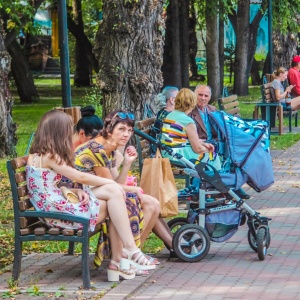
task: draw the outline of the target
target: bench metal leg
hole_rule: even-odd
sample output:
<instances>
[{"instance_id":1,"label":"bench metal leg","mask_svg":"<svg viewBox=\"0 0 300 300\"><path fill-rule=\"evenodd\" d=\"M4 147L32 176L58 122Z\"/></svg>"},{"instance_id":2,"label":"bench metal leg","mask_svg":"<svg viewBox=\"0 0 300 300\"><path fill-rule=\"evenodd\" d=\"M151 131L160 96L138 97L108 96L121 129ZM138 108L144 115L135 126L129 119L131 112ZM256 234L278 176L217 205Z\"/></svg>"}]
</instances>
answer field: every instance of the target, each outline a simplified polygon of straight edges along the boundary
<instances>
[{"instance_id":1,"label":"bench metal leg","mask_svg":"<svg viewBox=\"0 0 300 300\"><path fill-rule=\"evenodd\" d=\"M22 242L21 242L16 238L15 239L14 259L12 276L14 281L17 281L19 278L21 271L22 252Z\"/></svg>"},{"instance_id":2,"label":"bench metal leg","mask_svg":"<svg viewBox=\"0 0 300 300\"><path fill-rule=\"evenodd\" d=\"M289 115L289 132L292 132L292 110L290 110L289 113L288 117Z\"/></svg>"},{"instance_id":3,"label":"bench metal leg","mask_svg":"<svg viewBox=\"0 0 300 300\"><path fill-rule=\"evenodd\" d=\"M75 242L70 241L69 244L68 251L68 255L74 255Z\"/></svg>"},{"instance_id":4,"label":"bench metal leg","mask_svg":"<svg viewBox=\"0 0 300 300\"><path fill-rule=\"evenodd\" d=\"M90 279L89 260L89 242L85 242L83 243L82 244L82 269L83 285L83 289L90 289Z\"/></svg>"},{"instance_id":5,"label":"bench metal leg","mask_svg":"<svg viewBox=\"0 0 300 300\"><path fill-rule=\"evenodd\" d=\"M299 111L295 112L295 127L298 127L298 112Z\"/></svg>"}]
</instances>

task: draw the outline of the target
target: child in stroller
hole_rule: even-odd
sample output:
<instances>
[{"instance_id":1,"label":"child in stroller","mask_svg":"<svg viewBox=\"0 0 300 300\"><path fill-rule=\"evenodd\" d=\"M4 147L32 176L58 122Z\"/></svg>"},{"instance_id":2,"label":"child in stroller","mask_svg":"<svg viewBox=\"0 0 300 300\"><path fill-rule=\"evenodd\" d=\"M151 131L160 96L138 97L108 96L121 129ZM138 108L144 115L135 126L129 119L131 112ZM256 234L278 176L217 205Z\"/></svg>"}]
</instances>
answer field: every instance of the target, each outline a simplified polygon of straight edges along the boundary
<instances>
[{"instance_id":1,"label":"child in stroller","mask_svg":"<svg viewBox=\"0 0 300 300\"><path fill-rule=\"evenodd\" d=\"M234 191L246 183L259 193L268 188L274 181L271 159L269 149L268 122L260 121L246 122L241 119L228 115L224 112L219 111L211 114L211 122L219 132L221 141L219 146L223 155L223 165L222 170L218 171L207 163L200 162L187 160L179 154L172 154L173 150L165 145L158 142L142 132L135 129L135 133L141 136L173 156L186 166L185 172L194 177L200 178L201 183L197 202L188 203L189 212L187 218L174 218L168 224L171 229L180 228L174 233L173 242L173 248L177 256L183 260L189 262L199 261L206 256L210 248L210 240L217 242L222 242L228 239L237 231L238 227L247 221L248 229L248 241L251 248L257 253L260 260L264 260L270 243L270 233L268 224L269 218L261 216L242 200Z\"/></svg>"}]
</instances>

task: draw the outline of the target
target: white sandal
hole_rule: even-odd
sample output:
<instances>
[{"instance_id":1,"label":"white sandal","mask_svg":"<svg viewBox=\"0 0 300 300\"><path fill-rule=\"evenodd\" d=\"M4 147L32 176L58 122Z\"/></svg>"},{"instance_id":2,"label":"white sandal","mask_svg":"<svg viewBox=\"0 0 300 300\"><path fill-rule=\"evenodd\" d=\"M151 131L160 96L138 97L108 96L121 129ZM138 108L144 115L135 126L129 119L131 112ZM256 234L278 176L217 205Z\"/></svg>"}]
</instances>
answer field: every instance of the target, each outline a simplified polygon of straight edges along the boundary
<instances>
[{"instance_id":1,"label":"white sandal","mask_svg":"<svg viewBox=\"0 0 300 300\"><path fill-rule=\"evenodd\" d=\"M160 263L157 258L150 256L151 255L144 254L146 258L150 261L150 263L155 265L159 265Z\"/></svg>"},{"instance_id":2,"label":"white sandal","mask_svg":"<svg viewBox=\"0 0 300 300\"><path fill-rule=\"evenodd\" d=\"M119 281L121 276L124 279L131 279L135 278L135 271L129 268L123 268L119 266L121 265L113 260L112 260L109 262L117 267L117 270L109 269L107 269L107 273L108 281L110 282Z\"/></svg>"},{"instance_id":3,"label":"white sandal","mask_svg":"<svg viewBox=\"0 0 300 300\"><path fill-rule=\"evenodd\" d=\"M142 252L140 249L130 251L124 248L123 247L123 251L127 256L127 258L122 258L120 264L122 269L130 269L131 265L137 269L142 270L152 270L156 268L156 265L151 263Z\"/></svg>"}]
</instances>

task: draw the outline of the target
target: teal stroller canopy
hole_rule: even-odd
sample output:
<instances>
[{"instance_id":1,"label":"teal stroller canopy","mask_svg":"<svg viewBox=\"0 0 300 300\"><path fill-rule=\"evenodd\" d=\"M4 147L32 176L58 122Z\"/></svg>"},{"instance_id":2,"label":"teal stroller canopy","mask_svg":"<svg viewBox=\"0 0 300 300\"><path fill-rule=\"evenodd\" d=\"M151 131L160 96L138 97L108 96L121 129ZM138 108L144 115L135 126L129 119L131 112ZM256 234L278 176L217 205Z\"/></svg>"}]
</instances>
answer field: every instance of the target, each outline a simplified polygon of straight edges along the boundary
<instances>
[{"instance_id":1,"label":"teal stroller canopy","mask_svg":"<svg viewBox=\"0 0 300 300\"><path fill-rule=\"evenodd\" d=\"M219 153L230 161L230 173L235 172L236 174L236 186L239 187L245 182L256 191L259 192L265 190L274 183L274 177L272 165L272 160L270 154L270 150L269 129L268 122L259 120L246 121L240 118L228 114L223 111L218 111L210 114L210 121L212 125L218 133L219 144L221 144ZM226 173L221 172L221 176L226 178Z\"/></svg>"}]
</instances>

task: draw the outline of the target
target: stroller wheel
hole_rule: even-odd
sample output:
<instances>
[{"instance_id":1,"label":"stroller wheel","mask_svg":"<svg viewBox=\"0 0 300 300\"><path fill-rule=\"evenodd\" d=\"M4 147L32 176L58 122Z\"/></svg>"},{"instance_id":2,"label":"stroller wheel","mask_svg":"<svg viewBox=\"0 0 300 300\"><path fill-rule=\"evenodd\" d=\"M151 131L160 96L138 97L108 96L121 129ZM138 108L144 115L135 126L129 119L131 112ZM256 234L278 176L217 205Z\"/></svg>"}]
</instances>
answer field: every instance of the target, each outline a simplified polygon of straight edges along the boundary
<instances>
[{"instance_id":1,"label":"stroller wheel","mask_svg":"<svg viewBox=\"0 0 300 300\"><path fill-rule=\"evenodd\" d=\"M253 235L252 234L250 230L248 230L248 242L250 246L253 250L253 251L257 252L257 241Z\"/></svg>"},{"instance_id":2,"label":"stroller wheel","mask_svg":"<svg viewBox=\"0 0 300 300\"><path fill-rule=\"evenodd\" d=\"M197 225L193 224L189 224L181 226L174 235L173 240L173 248L177 256L181 259L187 262L194 262L199 261L205 257L209 251L210 247L210 239L208 233L201 227Z\"/></svg>"},{"instance_id":3,"label":"stroller wheel","mask_svg":"<svg viewBox=\"0 0 300 300\"><path fill-rule=\"evenodd\" d=\"M167 224L171 231L174 233L182 226L188 224L187 218L183 217L176 217L178 218L174 218L170 220L169 220ZM169 250L170 250L168 245L165 244L165 247Z\"/></svg>"},{"instance_id":4,"label":"stroller wheel","mask_svg":"<svg viewBox=\"0 0 300 300\"><path fill-rule=\"evenodd\" d=\"M260 227L257 232L257 251L259 260L263 261L264 260L267 253L267 249L269 245L270 241L270 238L267 236L270 235L268 229L264 227Z\"/></svg>"},{"instance_id":5,"label":"stroller wheel","mask_svg":"<svg viewBox=\"0 0 300 300\"><path fill-rule=\"evenodd\" d=\"M251 248L256 252L258 252L257 240L255 238L252 234L250 230L248 230L248 242ZM270 244L271 240L271 238L269 228L267 229L266 238L266 247L268 248ZM258 235L258 230L257 233ZM263 228L262 226L261 228Z\"/></svg>"}]
</instances>

